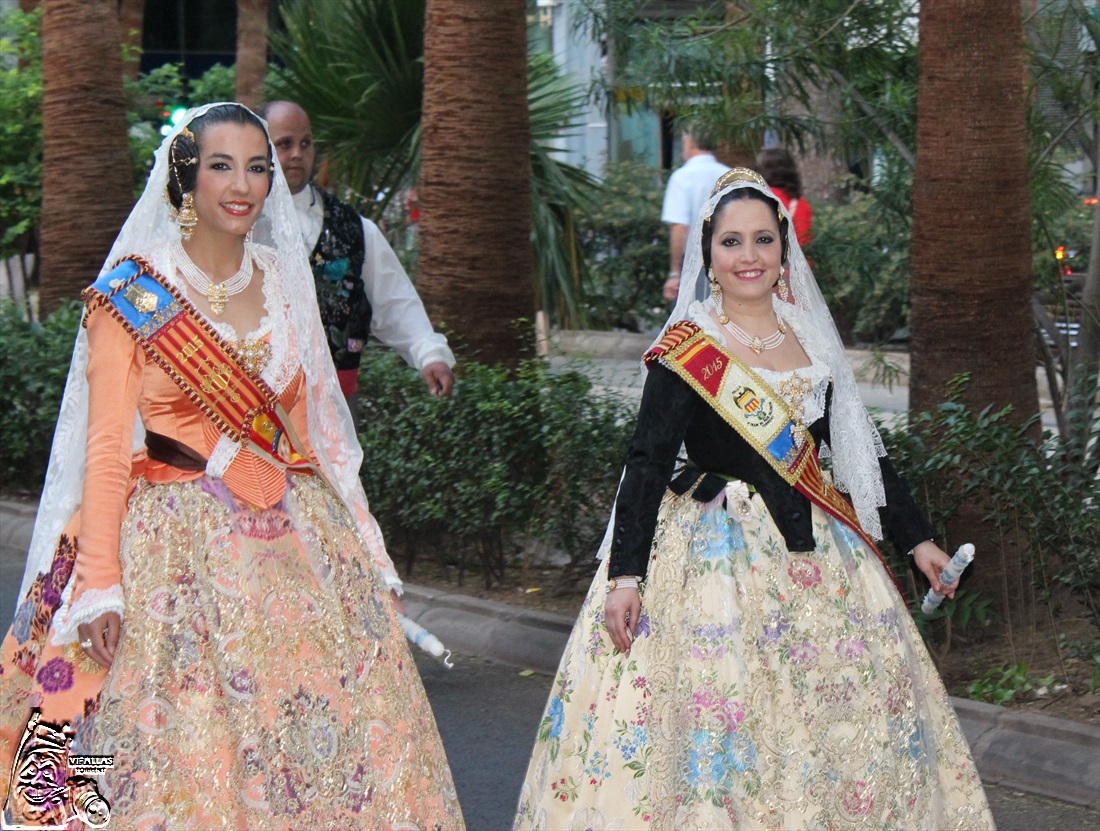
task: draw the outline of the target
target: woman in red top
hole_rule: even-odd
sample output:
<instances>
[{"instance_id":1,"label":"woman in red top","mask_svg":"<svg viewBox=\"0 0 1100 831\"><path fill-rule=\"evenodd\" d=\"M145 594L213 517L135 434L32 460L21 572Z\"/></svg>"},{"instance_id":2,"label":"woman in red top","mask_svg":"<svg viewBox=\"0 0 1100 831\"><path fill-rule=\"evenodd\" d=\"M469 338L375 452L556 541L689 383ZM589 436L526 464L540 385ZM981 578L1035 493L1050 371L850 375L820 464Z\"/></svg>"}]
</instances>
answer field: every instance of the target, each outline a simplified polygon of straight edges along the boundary
<instances>
[{"instance_id":1,"label":"woman in red top","mask_svg":"<svg viewBox=\"0 0 1100 831\"><path fill-rule=\"evenodd\" d=\"M812 240L812 223L813 213L812 204L802 196L801 177L796 163L790 153L783 147L769 147L762 150L758 159L758 172L763 176L769 187L780 200L791 215L793 227L800 247L805 249Z\"/></svg>"}]
</instances>

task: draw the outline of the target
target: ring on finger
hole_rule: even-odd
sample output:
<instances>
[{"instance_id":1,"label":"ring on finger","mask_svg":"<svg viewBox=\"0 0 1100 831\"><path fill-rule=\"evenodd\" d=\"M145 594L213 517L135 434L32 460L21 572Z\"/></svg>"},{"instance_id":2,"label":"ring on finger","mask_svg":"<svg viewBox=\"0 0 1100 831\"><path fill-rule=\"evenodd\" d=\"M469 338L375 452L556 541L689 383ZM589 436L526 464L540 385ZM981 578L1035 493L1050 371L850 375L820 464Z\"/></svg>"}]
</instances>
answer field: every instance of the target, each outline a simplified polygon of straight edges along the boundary
<instances>
[{"instance_id":1,"label":"ring on finger","mask_svg":"<svg viewBox=\"0 0 1100 831\"><path fill-rule=\"evenodd\" d=\"M92 647L93 643L91 639L87 639L80 642L79 645L82 649L88 650Z\"/></svg>"}]
</instances>

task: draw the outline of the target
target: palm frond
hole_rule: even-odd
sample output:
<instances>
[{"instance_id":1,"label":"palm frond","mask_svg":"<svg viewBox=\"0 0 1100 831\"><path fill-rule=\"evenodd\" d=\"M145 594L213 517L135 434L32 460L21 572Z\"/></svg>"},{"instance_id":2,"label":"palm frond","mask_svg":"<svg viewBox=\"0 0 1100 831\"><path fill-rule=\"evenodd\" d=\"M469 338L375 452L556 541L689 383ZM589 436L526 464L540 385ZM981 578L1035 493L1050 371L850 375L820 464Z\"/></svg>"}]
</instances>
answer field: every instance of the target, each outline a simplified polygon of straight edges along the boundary
<instances>
[{"instance_id":1,"label":"palm frond","mask_svg":"<svg viewBox=\"0 0 1100 831\"><path fill-rule=\"evenodd\" d=\"M271 82L268 97L295 100L309 112L320 152L328 159L330 176L350 192L349 198L364 214L377 219L394 196L415 182L419 166L421 104L423 93L423 54L424 0L350 0L320 3L294 0L281 7L286 33L273 36L272 48L284 65ZM566 80L549 54L533 53L529 60L528 87L531 145L532 233L535 250L535 283L538 302L560 326L582 325L584 316L584 288L589 274L576 232L576 212L589 204L600 185L589 173L560 159L554 140L576 129L585 104L585 91Z\"/></svg>"}]
</instances>

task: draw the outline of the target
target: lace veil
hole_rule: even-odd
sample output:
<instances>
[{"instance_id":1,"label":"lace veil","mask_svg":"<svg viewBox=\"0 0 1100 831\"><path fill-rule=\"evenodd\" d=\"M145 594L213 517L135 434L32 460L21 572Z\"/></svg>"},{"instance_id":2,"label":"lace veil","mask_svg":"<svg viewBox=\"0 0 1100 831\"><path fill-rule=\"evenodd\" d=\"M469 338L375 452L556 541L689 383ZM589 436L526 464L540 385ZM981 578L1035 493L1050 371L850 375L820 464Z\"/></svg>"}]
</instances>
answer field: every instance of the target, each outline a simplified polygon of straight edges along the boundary
<instances>
[{"instance_id":1,"label":"lace veil","mask_svg":"<svg viewBox=\"0 0 1100 831\"><path fill-rule=\"evenodd\" d=\"M261 250L272 330L273 357L263 375L277 392L287 386L300 362L305 375L310 444L325 475L355 519L362 536L387 585L400 589L400 581L385 549L381 532L371 513L358 476L362 455L351 416L339 387L319 317L313 276L298 228L291 195L272 146L276 169L271 190L252 236ZM88 405L88 341L83 326L78 332L20 592L22 600L38 574L49 569L58 537L80 502L84 474ZM180 240L179 226L170 219L166 195L169 144L191 121L216 106L242 106L231 102L222 102L191 109L157 149L146 188L127 219L98 275L104 274L122 257L139 253L172 281L177 277L169 252L172 243ZM224 472L238 448L224 436L212 453L206 472L215 477ZM140 420L135 429L135 446L144 440Z\"/></svg>"}]
</instances>

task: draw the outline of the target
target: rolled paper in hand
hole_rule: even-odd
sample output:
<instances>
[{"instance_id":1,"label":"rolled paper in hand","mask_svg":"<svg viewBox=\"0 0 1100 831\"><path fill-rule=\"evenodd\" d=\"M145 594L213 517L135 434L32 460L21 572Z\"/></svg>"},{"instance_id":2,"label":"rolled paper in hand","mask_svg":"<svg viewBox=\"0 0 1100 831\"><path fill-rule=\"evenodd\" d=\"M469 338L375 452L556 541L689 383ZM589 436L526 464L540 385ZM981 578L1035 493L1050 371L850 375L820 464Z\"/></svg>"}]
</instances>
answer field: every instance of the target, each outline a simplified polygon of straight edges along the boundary
<instances>
[{"instance_id":1,"label":"rolled paper in hand","mask_svg":"<svg viewBox=\"0 0 1100 831\"><path fill-rule=\"evenodd\" d=\"M941 587L946 588L955 584L963 571L973 561L975 549L972 544L966 543L960 547L940 574ZM930 589L924 598L921 609L924 614L929 615L940 605L944 598L943 594Z\"/></svg>"},{"instance_id":2,"label":"rolled paper in hand","mask_svg":"<svg viewBox=\"0 0 1100 831\"><path fill-rule=\"evenodd\" d=\"M438 638L403 614L398 614L399 623L403 632L407 639L429 654L442 659L444 664L448 669L453 667L453 663L450 659L451 651L445 648Z\"/></svg>"}]
</instances>

